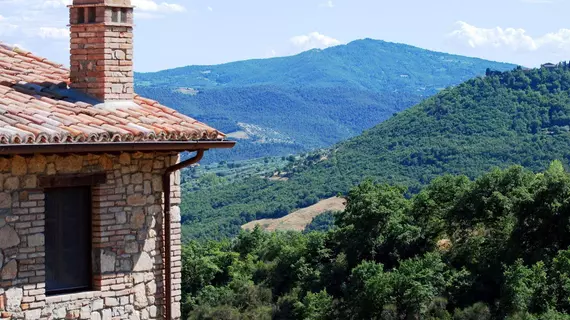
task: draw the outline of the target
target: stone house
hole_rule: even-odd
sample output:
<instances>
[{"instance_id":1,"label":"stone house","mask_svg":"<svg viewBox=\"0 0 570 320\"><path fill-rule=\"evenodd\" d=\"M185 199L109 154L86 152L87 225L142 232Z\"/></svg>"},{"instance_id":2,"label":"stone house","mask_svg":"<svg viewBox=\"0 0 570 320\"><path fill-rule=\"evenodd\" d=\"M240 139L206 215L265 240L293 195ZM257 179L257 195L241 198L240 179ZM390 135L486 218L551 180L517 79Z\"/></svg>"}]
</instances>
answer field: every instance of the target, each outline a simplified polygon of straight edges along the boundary
<instances>
[{"instance_id":1,"label":"stone house","mask_svg":"<svg viewBox=\"0 0 570 320\"><path fill-rule=\"evenodd\" d=\"M199 161L207 149L230 148L235 144L217 130L148 99L136 95L133 90L133 9L130 0L74 0L70 8L71 48L70 70L31 53L0 43L0 318L19 319L180 319L181 281L180 169ZM180 162L182 152L196 152L190 159Z\"/></svg>"}]
</instances>

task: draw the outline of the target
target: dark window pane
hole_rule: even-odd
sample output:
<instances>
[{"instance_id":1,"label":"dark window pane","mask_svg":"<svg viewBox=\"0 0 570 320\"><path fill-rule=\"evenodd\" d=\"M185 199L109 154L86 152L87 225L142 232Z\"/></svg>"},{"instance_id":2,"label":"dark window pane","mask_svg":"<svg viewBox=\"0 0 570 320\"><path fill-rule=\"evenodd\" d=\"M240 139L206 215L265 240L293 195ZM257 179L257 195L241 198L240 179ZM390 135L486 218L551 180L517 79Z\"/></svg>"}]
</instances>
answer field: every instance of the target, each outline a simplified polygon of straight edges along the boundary
<instances>
[{"instance_id":1,"label":"dark window pane","mask_svg":"<svg viewBox=\"0 0 570 320\"><path fill-rule=\"evenodd\" d=\"M78 8L77 11L77 23L80 24L85 23L85 9L83 8Z\"/></svg>"},{"instance_id":2,"label":"dark window pane","mask_svg":"<svg viewBox=\"0 0 570 320\"><path fill-rule=\"evenodd\" d=\"M117 9L113 9L112 12L112 22L116 22L115 23L119 22L119 10Z\"/></svg>"},{"instance_id":3,"label":"dark window pane","mask_svg":"<svg viewBox=\"0 0 570 320\"><path fill-rule=\"evenodd\" d=\"M122 10L121 8L121 23L126 23L127 21L127 9L123 8Z\"/></svg>"},{"instance_id":4,"label":"dark window pane","mask_svg":"<svg viewBox=\"0 0 570 320\"><path fill-rule=\"evenodd\" d=\"M91 203L90 188L86 187L66 188L47 189L46 194L46 222L45 226L46 272L46 293L51 294L89 290L91 285Z\"/></svg>"},{"instance_id":5,"label":"dark window pane","mask_svg":"<svg viewBox=\"0 0 570 320\"><path fill-rule=\"evenodd\" d=\"M93 23L96 22L96 8L94 7L89 7L88 10L88 21L89 23Z\"/></svg>"}]
</instances>

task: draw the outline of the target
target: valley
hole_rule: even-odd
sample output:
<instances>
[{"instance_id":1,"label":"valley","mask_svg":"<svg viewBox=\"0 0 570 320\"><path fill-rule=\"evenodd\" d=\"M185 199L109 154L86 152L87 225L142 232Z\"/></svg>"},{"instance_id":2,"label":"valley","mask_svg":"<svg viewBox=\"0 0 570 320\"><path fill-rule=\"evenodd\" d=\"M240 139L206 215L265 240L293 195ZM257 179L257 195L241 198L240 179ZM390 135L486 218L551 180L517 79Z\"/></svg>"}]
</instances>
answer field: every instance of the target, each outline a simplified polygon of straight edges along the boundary
<instances>
[{"instance_id":1,"label":"valley","mask_svg":"<svg viewBox=\"0 0 570 320\"><path fill-rule=\"evenodd\" d=\"M463 1L357 1L335 0L288 1L86 0L0 0L0 320L570 320L570 61L570 29L567 24L570 0Z\"/></svg>"},{"instance_id":2,"label":"valley","mask_svg":"<svg viewBox=\"0 0 570 320\"><path fill-rule=\"evenodd\" d=\"M555 67L526 70L518 68L505 72L491 72L447 89L355 137L327 148L305 153L295 157L244 161L242 174L233 171L229 179L215 185L206 184L185 193L183 201L183 236L187 244L183 252L184 310L190 319L418 319L443 320L568 320L570 288L570 178L570 66L563 63ZM230 166L211 166L200 174L225 176Z\"/></svg>"},{"instance_id":3,"label":"valley","mask_svg":"<svg viewBox=\"0 0 570 320\"><path fill-rule=\"evenodd\" d=\"M294 56L268 59L244 61L212 66L191 66L151 73L135 73L136 90L139 94L153 98L182 112L222 130L239 143L233 150L211 151L202 163L244 160L301 153L328 147L343 140L353 137L448 87L485 73L486 68L503 71L513 69L515 65L430 51L407 45L367 39L322 50L311 50Z\"/></svg>"},{"instance_id":4,"label":"valley","mask_svg":"<svg viewBox=\"0 0 570 320\"><path fill-rule=\"evenodd\" d=\"M350 188L366 180L403 186L411 196L437 176L444 174L464 174L472 178L488 170L519 164L533 170L543 170L552 160L561 159L567 162L570 156L569 110L568 91L570 87L570 72L566 66L554 69L538 69L527 71L520 69L485 77L477 77L458 86L447 89L365 132L361 135L324 150L307 154L284 167L287 179L274 181L245 175L231 183L184 194L182 207L184 239L220 239L237 235L241 225L255 220L280 218L290 213L341 193L346 194Z\"/></svg>"}]
</instances>

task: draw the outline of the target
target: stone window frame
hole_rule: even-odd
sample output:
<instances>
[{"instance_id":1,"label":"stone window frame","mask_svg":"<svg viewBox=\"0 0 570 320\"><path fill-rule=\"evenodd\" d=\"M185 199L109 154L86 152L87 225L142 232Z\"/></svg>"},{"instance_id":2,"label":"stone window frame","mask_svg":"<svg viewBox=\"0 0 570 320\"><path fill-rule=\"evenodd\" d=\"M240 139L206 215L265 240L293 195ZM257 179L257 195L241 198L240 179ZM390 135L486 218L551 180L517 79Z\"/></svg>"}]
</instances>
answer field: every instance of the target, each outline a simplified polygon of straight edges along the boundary
<instances>
[{"instance_id":1,"label":"stone window frame","mask_svg":"<svg viewBox=\"0 0 570 320\"><path fill-rule=\"evenodd\" d=\"M100 200L110 194L114 194L115 186L101 183L92 186L91 190L92 194L92 209L91 213L92 217L92 262L93 278L92 287L93 291L99 292L103 291L105 285L107 285L106 280L107 278L102 269L101 254L101 250L106 247L105 242L107 241L105 235L106 224L103 215L108 213L107 212L106 202Z\"/></svg>"},{"instance_id":2,"label":"stone window frame","mask_svg":"<svg viewBox=\"0 0 570 320\"><path fill-rule=\"evenodd\" d=\"M103 238L100 233L105 226L100 216L104 211L102 202L97 201L110 192L109 190L114 191L114 186L110 185L106 185L107 179L107 173L101 172L102 173L82 174L76 174L48 176L38 176L38 185L44 195L47 188L87 186L91 188L91 254L92 284L89 290L71 293L57 294L46 296L45 298L47 303L55 303L67 301L71 301L75 299L83 299L87 297L99 297L102 293L106 278L101 271L101 264L99 259L97 259Z\"/></svg>"}]
</instances>

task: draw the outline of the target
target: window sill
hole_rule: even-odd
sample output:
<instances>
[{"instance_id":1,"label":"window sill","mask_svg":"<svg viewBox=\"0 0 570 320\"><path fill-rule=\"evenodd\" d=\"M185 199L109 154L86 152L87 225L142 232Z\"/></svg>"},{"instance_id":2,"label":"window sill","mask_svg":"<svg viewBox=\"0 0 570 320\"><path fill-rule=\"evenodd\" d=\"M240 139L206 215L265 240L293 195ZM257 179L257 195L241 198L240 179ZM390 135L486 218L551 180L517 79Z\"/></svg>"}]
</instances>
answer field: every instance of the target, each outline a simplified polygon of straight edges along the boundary
<instances>
[{"instance_id":1,"label":"window sill","mask_svg":"<svg viewBox=\"0 0 570 320\"><path fill-rule=\"evenodd\" d=\"M91 299L100 298L101 296L101 292L99 291L88 291L84 292L75 293L67 294L62 294L58 295L46 296L46 302L47 304L51 304L72 301L72 300Z\"/></svg>"}]
</instances>

